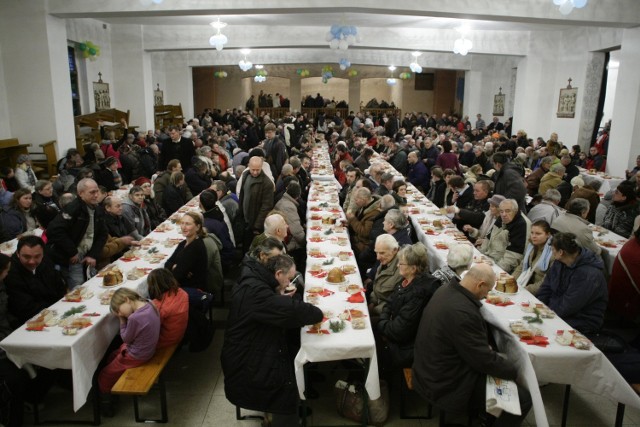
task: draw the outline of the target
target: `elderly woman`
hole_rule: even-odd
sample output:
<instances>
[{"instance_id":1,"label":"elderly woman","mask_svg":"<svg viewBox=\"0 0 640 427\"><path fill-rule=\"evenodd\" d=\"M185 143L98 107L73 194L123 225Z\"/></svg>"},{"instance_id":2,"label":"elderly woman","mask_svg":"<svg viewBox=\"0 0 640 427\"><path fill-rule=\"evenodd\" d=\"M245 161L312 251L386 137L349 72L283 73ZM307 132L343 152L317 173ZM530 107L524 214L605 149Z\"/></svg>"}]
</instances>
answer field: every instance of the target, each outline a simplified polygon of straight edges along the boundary
<instances>
[{"instance_id":1,"label":"elderly woman","mask_svg":"<svg viewBox=\"0 0 640 427\"><path fill-rule=\"evenodd\" d=\"M392 194L396 202L399 206L403 206L407 204L407 183L403 180L398 180L392 183L393 192Z\"/></svg>"},{"instance_id":2,"label":"elderly woman","mask_svg":"<svg viewBox=\"0 0 640 427\"><path fill-rule=\"evenodd\" d=\"M595 241L592 230L589 227L589 223L586 219L589 213L590 207L589 201L582 198L576 198L567 203L566 208L567 210L555 219L550 227L557 232L570 232L576 235L576 240L581 247L588 249L598 255L601 253L601 248Z\"/></svg>"},{"instance_id":3,"label":"elderly woman","mask_svg":"<svg viewBox=\"0 0 640 427\"><path fill-rule=\"evenodd\" d=\"M549 269L536 297L545 304L573 328L587 335L598 332L603 323L608 297L606 280L603 272L604 266L602 259L589 250L580 248L573 233L557 233L553 238L551 243L554 262Z\"/></svg>"},{"instance_id":4,"label":"elderly woman","mask_svg":"<svg viewBox=\"0 0 640 427\"><path fill-rule=\"evenodd\" d=\"M389 359L393 366L410 367L413 361L413 351L414 343L423 310L440 285L439 281L427 272L427 250L421 242L416 244L404 246L398 253L398 270L403 280L396 286L387 303L382 310L376 329L382 334L384 342L383 354L381 358L383 366L388 365Z\"/></svg>"},{"instance_id":5,"label":"elderly woman","mask_svg":"<svg viewBox=\"0 0 640 427\"><path fill-rule=\"evenodd\" d=\"M545 220L538 220L532 224L529 242L526 247L523 260L512 274L516 278L519 286L525 288L530 292L535 295L543 281L551 263L553 263L551 247L551 228Z\"/></svg>"},{"instance_id":6,"label":"elderly woman","mask_svg":"<svg viewBox=\"0 0 640 427\"><path fill-rule=\"evenodd\" d=\"M18 184L19 188L27 189L31 193L34 191L37 178L31 166L31 160L27 154L22 154L17 157L17 165L15 169L15 178Z\"/></svg>"},{"instance_id":7,"label":"elderly woman","mask_svg":"<svg viewBox=\"0 0 640 427\"><path fill-rule=\"evenodd\" d=\"M499 204L500 217L496 221L489 234L480 248L480 252L492 258L497 265L508 273L512 272L522 260L525 248L527 235L527 223L524 217L520 213L517 201L513 199L507 199Z\"/></svg>"},{"instance_id":8,"label":"elderly woman","mask_svg":"<svg viewBox=\"0 0 640 427\"><path fill-rule=\"evenodd\" d=\"M377 267L372 268L369 274L369 279L365 281L369 295L369 310L373 316L377 316L381 313L391 294L397 285L403 280L398 269L398 259L397 255L399 248L398 242L394 237L387 234L383 234L376 239L375 247L375 251L378 262Z\"/></svg>"},{"instance_id":9,"label":"elderly woman","mask_svg":"<svg viewBox=\"0 0 640 427\"><path fill-rule=\"evenodd\" d=\"M496 221L499 216L499 206L501 202L505 200L504 196L498 195L494 195L488 199L489 204L489 208L485 213L484 220L479 228L475 228L468 224L463 225L463 230L467 233L470 239L474 240L476 246L480 247L491 230Z\"/></svg>"},{"instance_id":10,"label":"elderly woman","mask_svg":"<svg viewBox=\"0 0 640 427\"><path fill-rule=\"evenodd\" d=\"M460 281L461 274L470 268L473 260L473 249L469 244L459 243L449 246L449 252L447 255L447 264L433 273L433 277L439 280L441 284L448 284L454 279Z\"/></svg>"},{"instance_id":11,"label":"elderly woman","mask_svg":"<svg viewBox=\"0 0 640 427\"><path fill-rule=\"evenodd\" d=\"M349 227L353 233L352 236L354 245L353 246L358 253L364 251L370 243L371 239L370 235L374 219L377 215L379 211L379 200L373 197L370 190L364 187L354 190L353 197L356 209L355 213L348 211L346 215Z\"/></svg>"}]
</instances>

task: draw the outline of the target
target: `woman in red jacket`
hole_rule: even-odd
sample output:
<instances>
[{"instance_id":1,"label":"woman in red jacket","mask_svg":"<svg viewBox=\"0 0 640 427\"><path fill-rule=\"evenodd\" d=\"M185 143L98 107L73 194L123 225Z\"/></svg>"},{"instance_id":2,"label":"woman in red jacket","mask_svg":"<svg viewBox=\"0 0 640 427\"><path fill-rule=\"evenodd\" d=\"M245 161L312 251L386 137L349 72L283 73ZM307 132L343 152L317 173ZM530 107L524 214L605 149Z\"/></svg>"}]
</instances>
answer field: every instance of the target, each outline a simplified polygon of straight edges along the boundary
<instances>
[{"instance_id":1,"label":"woman in red jacket","mask_svg":"<svg viewBox=\"0 0 640 427\"><path fill-rule=\"evenodd\" d=\"M161 328L157 348L167 347L182 341L187 326L189 310L188 294L181 288L171 272L168 269L162 268L151 271L147 279L149 295L160 314Z\"/></svg>"},{"instance_id":2,"label":"woman in red jacket","mask_svg":"<svg viewBox=\"0 0 640 427\"><path fill-rule=\"evenodd\" d=\"M640 317L640 229L637 229L630 239L623 246L615 259L611 276L609 282L609 301L608 308L615 313L630 321L634 321Z\"/></svg>"}]
</instances>

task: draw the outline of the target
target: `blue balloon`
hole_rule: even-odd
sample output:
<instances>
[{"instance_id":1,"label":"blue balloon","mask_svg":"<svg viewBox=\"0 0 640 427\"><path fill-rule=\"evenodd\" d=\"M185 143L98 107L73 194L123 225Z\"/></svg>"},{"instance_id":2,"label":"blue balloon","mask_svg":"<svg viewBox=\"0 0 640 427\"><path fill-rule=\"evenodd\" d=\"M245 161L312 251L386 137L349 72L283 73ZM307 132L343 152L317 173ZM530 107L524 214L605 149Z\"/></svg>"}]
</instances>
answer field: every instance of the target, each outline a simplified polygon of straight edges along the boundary
<instances>
[{"instance_id":1,"label":"blue balloon","mask_svg":"<svg viewBox=\"0 0 640 427\"><path fill-rule=\"evenodd\" d=\"M357 35L357 28L354 26L350 26L350 31L351 35Z\"/></svg>"},{"instance_id":2,"label":"blue balloon","mask_svg":"<svg viewBox=\"0 0 640 427\"><path fill-rule=\"evenodd\" d=\"M341 28L341 27L337 25L332 25L330 31L335 37L339 36Z\"/></svg>"}]
</instances>

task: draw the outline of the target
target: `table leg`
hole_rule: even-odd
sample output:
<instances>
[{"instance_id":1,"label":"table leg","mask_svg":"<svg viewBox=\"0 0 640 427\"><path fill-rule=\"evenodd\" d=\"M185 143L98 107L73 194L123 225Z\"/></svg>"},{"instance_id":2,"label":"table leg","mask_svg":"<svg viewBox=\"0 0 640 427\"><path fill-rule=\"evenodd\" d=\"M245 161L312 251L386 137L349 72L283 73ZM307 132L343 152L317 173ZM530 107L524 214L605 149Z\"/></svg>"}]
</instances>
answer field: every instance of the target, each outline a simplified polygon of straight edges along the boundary
<instances>
[{"instance_id":1,"label":"table leg","mask_svg":"<svg viewBox=\"0 0 640 427\"><path fill-rule=\"evenodd\" d=\"M571 389L571 385L566 385L565 390L563 405L562 418L561 425L562 427L566 427L568 412L569 401Z\"/></svg>"}]
</instances>

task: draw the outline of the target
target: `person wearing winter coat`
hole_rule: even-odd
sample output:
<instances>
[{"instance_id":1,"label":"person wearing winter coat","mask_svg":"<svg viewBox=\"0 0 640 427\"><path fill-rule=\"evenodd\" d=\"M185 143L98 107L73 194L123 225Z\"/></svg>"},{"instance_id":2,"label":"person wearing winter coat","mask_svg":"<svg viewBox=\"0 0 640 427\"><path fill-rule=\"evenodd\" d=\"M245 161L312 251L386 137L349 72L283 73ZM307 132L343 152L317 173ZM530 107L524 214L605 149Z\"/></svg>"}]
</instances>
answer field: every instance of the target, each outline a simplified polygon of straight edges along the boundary
<instances>
[{"instance_id":1,"label":"person wearing winter coat","mask_svg":"<svg viewBox=\"0 0 640 427\"><path fill-rule=\"evenodd\" d=\"M441 283L428 273L427 250L421 242L413 245L403 247L398 254L398 269L403 281L396 286L387 303L382 310L377 327L378 332L382 335L384 342L383 352L389 356L382 356L383 367L390 356L393 366L409 367L413 364L414 348L414 343L423 310Z\"/></svg>"},{"instance_id":2,"label":"person wearing winter coat","mask_svg":"<svg viewBox=\"0 0 640 427\"><path fill-rule=\"evenodd\" d=\"M492 258L497 265L508 273L512 273L522 259L526 244L527 234L527 223L518 209L517 202L511 198L501 202L499 208L501 217L497 219L492 229L480 248L480 252Z\"/></svg>"},{"instance_id":3,"label":"person wearing winter coat","mask_svg":"<svg viewBox=\"0 0 640 427\"><path fill-rule=\"evenodd\" d=\"M371 195L371 191L367 188L363 187L356 190L353 196L357 210L355 213L349 212L346 215L349 226L353 233L352 236L354 244L354 248L358 253L364 251L370 243L370 233L373 225L373 221L379 211L379 200Z\"/></svg>"},{"instance_id":4,"label":"person wearing winter coat","mask_svg":"<svg viewBox=\"0 0 640 427\"><path fill-rule=\"evenodd\" d=\"M144 192L142 188L138 186L134 186L130 189L128 198L123 200L122 213L123 217L130 223L132 223L135 227L139 237L143 237L149 234L151 230L151 222L145 206L144 205Z\"/></svg>"},{"instance_id":5,"label":"person wearing winter coat","mask_svg":"<svg viewBox=\"0 0 640 427\"><path fill-rule=\"evenodd\" d=\"M540 220L532 223L529 241L525 249L523 260L514 271L512 275L516 279L519 286L525 288L530 292L535 295L540 287L550 266L553 261L552 257L551 242L551 228L546 220Z\"/></svg>"},{"instance_id":6,"label":"person wearing winter coat","mask_svg":"<svg viewBox=\"0 0 640 427\"><path fill-rule=\"evenodd\" d=\"M286 191L280 200L275 204L275 209L282 214L287 224L292 237L287 246L287 252L290 253L295 250L304 248L306 245L306 234L301 222L300 216L298 212L298 198L300 197L301 191L300 185L295 181L290 181L286 188Z\"/></svg>"},{"instance_id":7,"label":"person wearing winter coat","mask_svg":"<svg viewBox=\"0 0 640 427\"><path fill-rule=\"evenodd\" d=\"M507 199L515 199L521 211L526 212L526 204L525 197L527 193L523 178L518 167L510 162L506 154L500 152L493 155L493 161L496 172L492 177L495 183L494 194L502 195Z\"/></svg>"},{"instance_id":8,"label":"person wearing winter coat","mask_svg":"<svg viewBox=\"0 0 640 427\"><path fill-rule=\"evenodd\" d=\"M322 321L323 313L319 308L304 302L295 290L289 291L287 287L296 274L295 264L291 258L283 255L275 255L263 262L252 257L246 257L238 284L233 288L227 328L225 332L221 358L226 398L234 405L247 409L273 413L273 425L286 426L298 424L297 404L299 399L293 363L297 350L287 338L287 331L299 329Z\"/></svg>"},{"instance_id":9,"label":"person wearing winter coat","mask_svg":"<svg viewBox=\"0 0 640 427\"><path fill-rule=\"evenodd\" d=\"M430 184L430 175L426 166L419 158L419 153L416 151L412 151L407 155L408 169L408 181L412 183L418 190L424 193L428 191Z\"/></svg>"},{"instance_id":10,"label":"person wearing winter coat","mask_svg":"<svg viewBox=\"0 0 640 427\"><path fill-rule=\"evenodd\" d=\"M628 238L632 235L634 220L640 213L640 209L633 185L627 181L623 181L616 189L613 195L612 202L605 214L602 225L605 228L623 237Z\"/></svg>"},{"instance_id":11,"label":"person wearing winter coat","mask_svg":"<svg viewBox=\"0 0 640 427\"><path fill-rule=\"evenodd\" d=\"M370 290L369 301L369 310L372 316L377 317L381 313L388 301L390 296L398 284L403 280L398 268L398 264L399 260L397 255L399 250L399 246L397 240L392 236L387 234L383 234L376 239L375 250L379 263L376 268L373 281L367 290Z\"/></svg>"},{"instance_id":12,"label":"person wearing winter coat","mask_svg":"<svg viewBox=\"0 0 640 427\"><path fill-rule=\"evenodd\" d=\"M603 323L608 300L607 285L603 271L604 267L603 261L592 252L579 246L573 233L558 233L553 237L552 244L553 257L555 261L550 268L536 296L539 300L545 304L573 328L588 336L599 331Z\"/></svg>"},{"instance_id":13,"label":"person wearing winter coat","mask_svg":"<svg viewBox=\"0 0 640 427\"><path fill-rule=\"evenodd\" d=\"M133 182L134 186L139 186L142 188L144 195L144 203L150 222L150 229L153 230L160 224L165 221L167 217L166 214L155 196L150 179L146 177L140 177Z\"/></svg>"}]
</instances>

